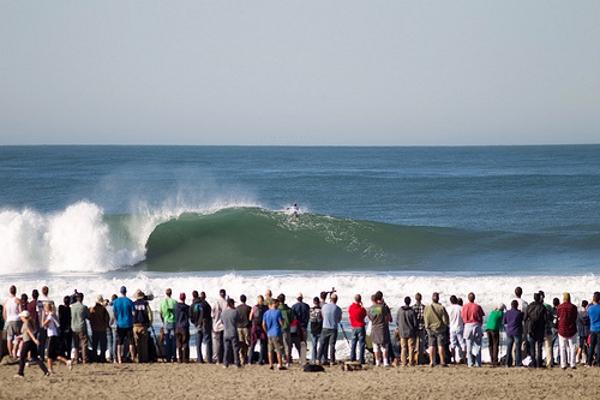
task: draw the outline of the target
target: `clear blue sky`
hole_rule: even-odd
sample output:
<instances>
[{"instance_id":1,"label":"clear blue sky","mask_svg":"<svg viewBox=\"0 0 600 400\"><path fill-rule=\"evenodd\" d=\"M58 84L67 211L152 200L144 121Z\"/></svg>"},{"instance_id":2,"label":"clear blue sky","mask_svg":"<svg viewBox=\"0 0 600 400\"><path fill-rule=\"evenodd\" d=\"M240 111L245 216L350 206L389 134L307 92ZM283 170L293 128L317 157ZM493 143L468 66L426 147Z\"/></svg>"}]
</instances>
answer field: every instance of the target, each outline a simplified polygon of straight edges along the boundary
<instances>
[{"instance_id":1,"label":"clear blue sky","mask_svg":"<svg viewBox=\"0 0 600 400\"><path fill-rule=\"evenodd\" d=\"M477 144L600 143L600 0L559 1L489 0L455 1L224 1L0 1L0 144L58 144L62 143L235 144L450 145Z\"/></svg>"}]
</instances>

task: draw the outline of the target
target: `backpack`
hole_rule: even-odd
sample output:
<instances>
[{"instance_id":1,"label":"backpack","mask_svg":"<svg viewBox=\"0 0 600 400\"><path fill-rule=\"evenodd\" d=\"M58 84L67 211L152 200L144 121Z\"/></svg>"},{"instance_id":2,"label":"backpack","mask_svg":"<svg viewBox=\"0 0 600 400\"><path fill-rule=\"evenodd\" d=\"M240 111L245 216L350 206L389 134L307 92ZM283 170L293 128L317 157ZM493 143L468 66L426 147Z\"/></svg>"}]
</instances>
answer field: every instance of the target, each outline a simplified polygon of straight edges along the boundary
<instances>
[{"instance_id":1,"label":"backpack","mask_svg":"<svg viewBox=\"0 0 600 400\"><path fill-rule=\"evenodd\" d=\"M309 320L310 324L310 329L313 334L320 334L322 330L323 320L320 308L312 308L310 311L310 316Z\"/></svg>"},{"instance_id":2,"label":"backpack","mask_svg":"<svg viewBox=\"0 0 600 400\"><path fill-rule=\"evenodd\" d=\"M323 366L314 364L308 364L303 367L303 371L306 372L325 372L325 370Z\"/></svg>"}]
</instances>

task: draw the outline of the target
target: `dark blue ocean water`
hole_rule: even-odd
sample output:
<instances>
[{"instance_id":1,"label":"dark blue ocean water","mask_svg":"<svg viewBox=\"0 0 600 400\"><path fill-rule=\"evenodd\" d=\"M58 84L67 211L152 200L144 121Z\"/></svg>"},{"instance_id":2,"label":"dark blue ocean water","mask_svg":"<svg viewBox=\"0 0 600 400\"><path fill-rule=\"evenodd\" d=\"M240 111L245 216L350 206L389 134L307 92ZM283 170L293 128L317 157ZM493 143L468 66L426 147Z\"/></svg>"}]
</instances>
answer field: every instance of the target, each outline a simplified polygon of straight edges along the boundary
<instances>
[{"instance_id":1,"label":"dark blue ocean water","mask_svg":"<svg viewBox=\"0 0 600 400\"><path fill-rule=\"evenodd\" d=\"M568 268L593 272L597 271L600 241L600 146L452 147L213 147L81 146L0 147L0 208L21 212L27 208L43 215L59 213L70 205L85 200L102 208L106 216L135 213L140 202L152 207L199 206L220 203L252 203L267 209L278 210L296 202L307 212L347 219L373 221L405 226L458 228L472 235L481 234L490 240L481 245L481 260L489 268L546 268ZM426 257L406 267L428 269L432 258ZM436 251L435 245L422 251L425 256ZM457 269L462 262L454 260Z\"/></svg>"}]
</instances>

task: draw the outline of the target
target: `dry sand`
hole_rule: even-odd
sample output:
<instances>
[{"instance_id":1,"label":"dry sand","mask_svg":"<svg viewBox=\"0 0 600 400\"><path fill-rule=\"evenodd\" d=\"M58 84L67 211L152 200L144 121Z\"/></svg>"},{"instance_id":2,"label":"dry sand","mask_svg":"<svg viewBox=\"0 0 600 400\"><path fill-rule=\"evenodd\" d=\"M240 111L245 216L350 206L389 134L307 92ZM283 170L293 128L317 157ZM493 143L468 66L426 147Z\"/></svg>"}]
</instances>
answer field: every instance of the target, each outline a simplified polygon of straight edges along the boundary
<instances>
[{"instance_id":1,"label":"dry sand","mask_svg":"<svg viewBox=\"0 0 600 400\"><path fill-rule=\"evenodd\" d=\"M45 378L37 366L27 368L24 381L12 377L17 371L17 365L0 365L0 399L143 399L239 399L428 399L540 399L600 399L600 368L588 369L581 367L573 371L556 368L551 370L536 370L493 368L486 367L470 370L463 366L431 369L427 367L379 369L371 368L362 371L344 372L338 367L328 368L325 373L305 373L298 366L286 371L270 371L267 367L249 366L239 370L234 367L226 370L220 366L192 364L161 364L93 365L75 366L71 373L63 366L56 367L55 375Z\"/></svg>"}]
</instances>

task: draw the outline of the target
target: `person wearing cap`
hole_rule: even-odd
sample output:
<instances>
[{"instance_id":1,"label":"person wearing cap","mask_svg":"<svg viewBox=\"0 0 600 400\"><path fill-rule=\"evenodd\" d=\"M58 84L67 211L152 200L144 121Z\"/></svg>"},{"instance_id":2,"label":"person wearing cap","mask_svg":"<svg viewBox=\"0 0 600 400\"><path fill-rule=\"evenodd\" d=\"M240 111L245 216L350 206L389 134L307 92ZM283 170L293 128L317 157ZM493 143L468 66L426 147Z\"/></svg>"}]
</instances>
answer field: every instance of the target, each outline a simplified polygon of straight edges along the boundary
<instances>
[{"instance_id":1,"label":"person wearing cap","mask_svg":"<svg viewBox=\"0 0 600 400\"><path fill-rule=\"evenodd\" d=\"M176 324L175 327L176 345L179 363L185 363L189 362L189 339L190 317L190 306L185 303L186 299L186 294L182 292L179 297L180 301L176 304L175 313Z\"/></svg>"},{"instance_id":2,"label":"person wearing cap","mask_svg":"<svg viewBox=\"0 0 600 400\"><path fill-rule=\"evenodd\" d=\"M128 344L131 358L135 360L135 350L133 340L133 301L127 297L127 290L125 286L120 287L120 294L118 298L113 301L113 310L115 317L117 328L117 361L120 365L123 361L125 345Z\"/></svg>"},{"instance_id":3,"label":"person wearing cap","mask_svg":"<svg viewBox=\"0 0 600 400\"><path fill-rule=\"evenodd\" d=\"M577 332L577 325L578 311L576 306L571 303L570 293L566 292L563 295L563 302L557 307L558 328L560 359L561 368L566 369L568 363L572 369L576 369L576 354Z\"/></svg>"},{"instance_id":4,"label":"person wearing cap","mask_svg":"<svg viewBox=\"0 0 600 400\"><path fill-rule=\"evenodd\" d=\"M166 354L166 362L174 362L176 359L175 327L175 308L177 303L175 299L172 298L172 290L168 287L165 292L166 297L161 302L159 307L161 319L163 323L163 332L165 340Z\"/></svg>"},{"instance_id":5,"label":"person wearing cap","mask_svg":"<svg viewBox=\"0 0 600 400\"><path fill-rule=\"evenodd\" d=\"M505 308L505 304L499 304L490 314L487 320L485 327L486 332L488 340L488 346L490 357L492 367L497 367L499 364L500 331L502 326L503 316Z\"/></svg>"},{"instance_id":6,"label":"person wearing cap","mask_svg":"<svg viewBox=\"0 0 600 400\"><path fill-rule=\"evenodd\" d=\"M152 311L144 293L138 289L135 294L133 324L133 335L137 358L139 363L145 363L149 361L148 344L149 329L152 323Z\"/></svg>"},{"instance_id":7,"label":"person wearing cap","mask_svg":"<svg viewBox=\"0 0 600 400\"><path fill-rule=\"evenodd\" d=\"M78 353L80 353L82 363L85 364L88 362L88 344L87 325L86 320L89 319L89 308L83 304L84 297L83 293L77 293L75 296L75 302L71 304L70 308L71 310L71 328L73 336L73 347L75 351L75 355L74 360L78 360Z\"/></svg>"},{"instance_id":8,"label":"person wearing cap","mask_svg":"<svg viewBox=\"0 0 600 400\"><path fill-rule=\"evenodd\" d=\"M21 321L21 333L23 344L20 355L18 374L15 376L23 379L25 366L28 354L31 356L31 362L37 363L45 376L51 375L42 360L39 359L37 349L39 342L36 338L32 328L32 323L30 314L27 310L19 312L18 316Z\"/></svg>"},{"instance_id":9,"label":"person wearing cap","mask_svg":"<svg viewBox=\"0 0 600 400\"><path fill-rule=\"evenodd\" d=\"M89 318L92 331L92 348L91 361L95 362L106 363L107 338L107 332L109 329L110 317L104 305L104 300L102 295L97 295L96 302L90 310L90 316ZM100 355L98 355L98 350L100 350Z\"/></svg>"},{"instance_id":10,"label":"person wearing cap","mask_svg":"<svg viewBox=\"0 0 600 400\"><path fill-rule=\"evenodd\" d=\"M366 344L365 346L366 328L365 319L367 315L366 309L362 306L362 298L360 294L356 294L353 302L348 309L349 320L352 328L350 359L352 361L357 361L357 354L356 349L358 344L358 359L360 364L365 364L365 352Z\"/></svg>"},{"instance_id":11,"label":"person wearing cap","mask_svg":"<svg viewBox=\"0 0 600 400\"><path fill-rule=\"evenodd\" d=\"M223 335L224 341L224 345L223 368L228 368L230 361L230 357L232 354L235 365L239 368L241 367L240 356L240 350L238 334L238 325L240 321L240 314L235 308L235 303L234 299L230 298L227 301L227 306L220 316L224 327Z\"/></svg>"}]
</instances>

